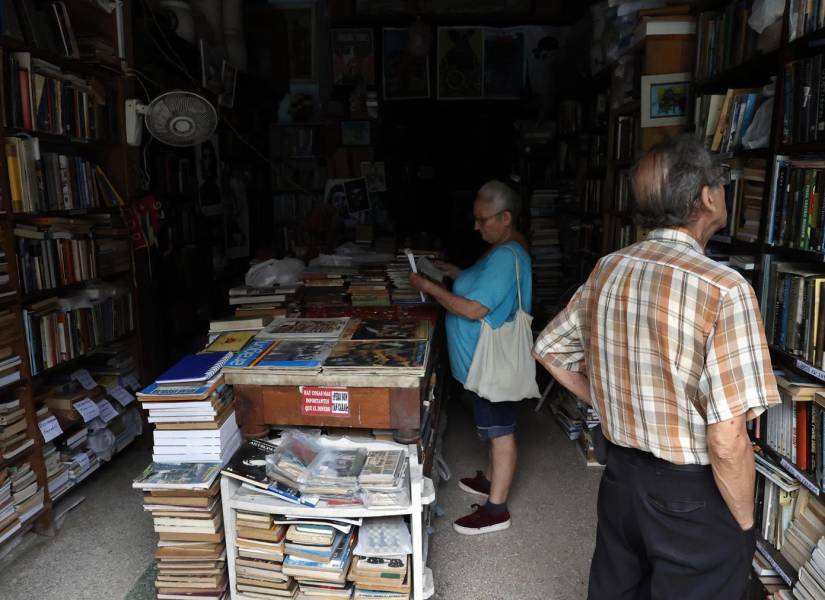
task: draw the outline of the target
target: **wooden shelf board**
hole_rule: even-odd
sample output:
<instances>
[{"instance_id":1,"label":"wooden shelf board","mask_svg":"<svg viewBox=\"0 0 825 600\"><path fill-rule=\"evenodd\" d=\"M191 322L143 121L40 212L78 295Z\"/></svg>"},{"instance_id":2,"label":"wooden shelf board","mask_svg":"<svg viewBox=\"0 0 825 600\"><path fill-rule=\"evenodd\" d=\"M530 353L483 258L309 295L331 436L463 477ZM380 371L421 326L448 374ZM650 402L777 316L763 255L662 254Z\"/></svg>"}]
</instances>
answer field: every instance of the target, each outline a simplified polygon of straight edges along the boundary
<instances>
[{"instance_id":1,"label":"wooden shelf board","mask_svg":"<svg viewBox=\"0 0 825 600\"><path fill-rule=\"evenodd\" d=\"M131 332L95 347L85 354L63 362L41 371L31 377L31 380L40 379L51 374L72 368L77 366L90 357L97 350L116 343L127 340L136 335L136 330L131 331Z\"/></svg>"},{"instance_id":2,"label":"wooden shelf board","mask_svg":"<svg viewBox=\"0 0 825 600\"><path fill-rule=\"evenodd\" d=\"M33 452L36 447L36 444L33 444L27 448L17 455L9 459L0 460L0 470L1 470L20 461L24 458L29 456Z\"/></svg>"},{"instance_id":3,"label":"wooden shelf board","mask_svg":"<svg viewBox=\"0 0 825 600\"><path fill-rule=\"evenodd\" d=\"M122 271L65 285L54 288L39 290L27 293L22 296L22 303L27 304L41 300L53 296L59 296L65 292L84 289L86 285L108 281L122 277L131 273L131 269Z\"/></svg>"},{"instance_id":4,"label":"wooden shelf board","mask_svg":"<svg viewBox=\"0 0 825 600\"><path fill-rule=\"evenodd\" d=\"M694 88L697 93L726 90L727 88L742 87L759 87L767 83L772 75L776 75L781 65L783 55L780 48L766 53L756 55L735 66L729 68L694 84Z\"/></svg>"}]
</instances>

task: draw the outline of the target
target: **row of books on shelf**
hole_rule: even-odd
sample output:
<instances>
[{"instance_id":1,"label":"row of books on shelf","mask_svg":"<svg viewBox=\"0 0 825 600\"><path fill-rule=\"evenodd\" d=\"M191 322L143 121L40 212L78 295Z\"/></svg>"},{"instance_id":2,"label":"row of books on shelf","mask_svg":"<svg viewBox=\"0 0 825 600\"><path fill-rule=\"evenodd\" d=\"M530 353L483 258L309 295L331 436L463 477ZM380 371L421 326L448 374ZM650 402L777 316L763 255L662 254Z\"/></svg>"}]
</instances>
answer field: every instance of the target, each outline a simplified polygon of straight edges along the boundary
<instances>
[{"instance_id":1,"label":"row of books on shelf","mask_svg":"<svg viewBox=\"0 0 825 600\"><path fill-rule=\"evenodd\" d=\"M581 196L581 210L592 213L601 213L603 205L603 193L604 183L603 179L588 178L585 182L583 193Z\"/></svg>"},{"instance_id":2,"label":"row of books on shelf","mask_svg":"<svg viewBox=\"0 0 825 600\"><path fill-rule=\"evenodd\" d=\"M30 213L79 209L90 209L122 206L122 199L100 167L81 157L41 151L39 141L35 136L8 136L5 140L5 161L9 182L12 211L16 213Z\"/></svg>"},{"instance_id":3,"label":"row of books on shelf","mask_svg":"<svg viewBox=\"0 0 825 600\"><path fill-rule=\"evenodd\" d=\"M818 54L813 57L786 63L784 67L784 88L782 134L782 142L786 144L821 142L825 139L825 82L823 78L823 54Z\"/></svg>"},{"instance_id":4,"label":"row of books on shelf","mask_svg":"<svg viewBox=\"0 0 825 600\"><path fill-rule=\"evenodd\" d=\"M775 157L771 197L769 206L766 239L769 244L806 250L822 252L825 247L825 202L823 202L823 186L825 186L825 160L794 159L780 155Z\"/></svg>"},{"instance_id":5,"label":"row of books on shelf","mask_svg":"<svg viewBox=\"0 0 825 600\"><path fill-rule=\"evenodd\" d=\"M625 213L630 210L632 194L631 186L630 171L626 169L617 170L614 185L614 194L612 200L612 210Z\"/></svg>"},{"instance_id":6,"label":"row of books on shelf","mask_svg":"<svg viewBox=\"0 0 825 600\"><path fill-rule=\"evenodd\" d=\"M106 92L98 82L84 79L74 74L63 72L60 67L21 51L0 54L4 71L3 88L5 92L3 99L5 104L4 119L5 126L84 140L100 140L106 137Z\"/></svg>"},{"instance_id":7,"label":"row of books on shelf","mask_svg":"<svg viewBox=\"0 0 825 600\"><path fill-rule=\"evenodd\" d=\"M46 239L32 239L25 235L29 232L22 224L15 228L18 263L18 270L22 292L27 293L69 285L97 277L95 243L87 231L50 230Z\"/></svg>"},{"instance_id":8,"label":"row of books on shelf","mask_svg":"<svg viewBox=\"0 0 825 600\"><path fill-rule=\"evenodd\" d=\"M752 7L749 3L730 2L722 12L704 12L699 15L696 30L695 78L700 81L706 79L743 62L755 54L757 50L758 34L747 24L752 12Z\"/></svg>"},{"instance_id":9,"label":"row of books on shelf","mask_svg":"<svg viewBox=\"0 0 825 600\"><path fill-rule=\"evenodd\" d=\"M96 348L125 335L134 329L135 319L131 294L128 288L111 285L89 286L61 298L49 298L31 305L23 310L23 321L28 349L30 368L33 375L67 361L84 355Z\"/></svg>"},{"instance_id":10,"label":"row of books on shelf","mask_svg":"<svg viewBox=\"0 0 825 600\"><path fill-rule=\"evenodd\" d=\"M790 0L788 7L788 40L792 41L805 35L821 29L825 26L825 7L820 0Z\"/></svg>"},{"instance_id":11,"label":"row of books on shelf","mask_svg":"<svg viewBox=\"0 0 825 600\"><path fill-rule=\"evenodd\" d=\"M756 114L763 101L762 92L757 88L733 88L727 90L725 94L714 94L697 96L695 100L694 115L694 131L710 151L725 154L733 152L744 146L750 147L767 147L767 140L749 140L747 135Z\"/></svg>"},{"instance_id":12,"label":"row of books on shelf","mask_svg":"<svg viewBox=\"0 0 825 600\"><path fill-rule=\"evenodd\" d=\"M750 242L755 242L759 236L762 208L765 195L766 161L762 159L748 159L727 161L730 168L730 182L725 185L725 199L728 218L726 226L714 235L713 239L717 241L731 242L735 239Z\"/></svg>"}]
</instances>

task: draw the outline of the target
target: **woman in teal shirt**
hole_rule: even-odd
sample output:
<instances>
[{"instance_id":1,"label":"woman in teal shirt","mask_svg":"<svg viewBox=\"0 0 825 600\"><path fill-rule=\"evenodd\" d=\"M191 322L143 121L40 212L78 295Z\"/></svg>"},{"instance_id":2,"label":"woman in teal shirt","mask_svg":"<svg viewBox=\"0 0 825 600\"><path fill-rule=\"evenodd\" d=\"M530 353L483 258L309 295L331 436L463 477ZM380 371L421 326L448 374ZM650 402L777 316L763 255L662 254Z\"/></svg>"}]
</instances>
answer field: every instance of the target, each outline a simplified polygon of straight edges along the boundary
<instances>
[{"instance_id":1,"label":"woman in teal shirt","mask_svg":"<svg viewBox=\"0 0 825 600\"><path fill-rule=\"evenodd\" d=\"M519 195L504 183L495 180L487 183L479 190L473 208L475 227L485 242L493 245L478 262L466 270L444 263L437 264L454 282L452 292L443 286L417 274L410 274L411 285L436 299L448 312L446 319L448 350L453 376L464 385L481 331L481 320L486 320L494 330L513 319L518 307L518 292L516 288L516 260L518 260L522 302L525 311L530 313L532 287L531 262L525 238L515 227L520 205ZM473 535L506 529L510 526L510 516L506 503L516 464L517 450L514 434L516 426L516 402L491 402L466 389L464 393L471 397L474 409L474 418L480 439L490 442L488 467L486 473L478 471L475 477L461 479L459 485L464 491L485 498L486 503L474 512L455 521L454 528L460 533Z\"/></svg>"}]
</instances>

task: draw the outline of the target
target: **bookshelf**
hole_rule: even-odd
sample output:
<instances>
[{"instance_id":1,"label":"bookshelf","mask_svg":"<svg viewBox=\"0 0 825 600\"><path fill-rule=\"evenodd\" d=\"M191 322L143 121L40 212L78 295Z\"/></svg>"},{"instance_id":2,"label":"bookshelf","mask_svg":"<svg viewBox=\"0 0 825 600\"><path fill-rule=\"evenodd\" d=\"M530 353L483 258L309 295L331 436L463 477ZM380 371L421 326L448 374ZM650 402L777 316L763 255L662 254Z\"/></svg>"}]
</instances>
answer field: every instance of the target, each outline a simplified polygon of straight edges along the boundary
<instances>
[{"instance_id":1,"label":"bookshelf","mask_svg":"<svg viewBox=\"0 0 825 600\"><path fill-rule=\"evenodd\" d=\"M18 379L0 387L0 407L20 406L1 415L23 409L26 435L33 444L10 457L0 456L0 469L20 483L30 480L23 465L29 464L43 502L20 516L20 527L0 531L0 554L5 554L26 530L51 530L53 501L95 470L83 467L96 460L84 442L68 447L65 442L87 427L76 410L60 413L50 408L51 397L72 393L92 400L105 427L116 438L112 450L120 451L134 438L125 421L141 417L135 410L127 416L130 393L139 387L141 362L117 361L141 354L131 240L117 197L132 201L136 184L130 180L132 152L127 148L119 109L130 87L118 56L131 59L129 27L131 3L126 2L110 13L85 0L64 1L77 47L69 50L40 27L43 21L16 11L38 11L34 3L5 3L6 17L14 10L20 29L8 17L0 39L0 64L3 69L0 138L4 152L0 182L0 282L8 281L0 286L0 321L5 317L0 342L3 351L19 358ZM98 384L83 388L80 383L79 369L94 372ZM87 41L108 47L109 53L87 55ZM46 442L42 432L59 423L59 429L53 427ZM55 451L56 442L66 449L62 454ZM37 312L48 307L48 316Z\"/></svg>"}]
</instances>

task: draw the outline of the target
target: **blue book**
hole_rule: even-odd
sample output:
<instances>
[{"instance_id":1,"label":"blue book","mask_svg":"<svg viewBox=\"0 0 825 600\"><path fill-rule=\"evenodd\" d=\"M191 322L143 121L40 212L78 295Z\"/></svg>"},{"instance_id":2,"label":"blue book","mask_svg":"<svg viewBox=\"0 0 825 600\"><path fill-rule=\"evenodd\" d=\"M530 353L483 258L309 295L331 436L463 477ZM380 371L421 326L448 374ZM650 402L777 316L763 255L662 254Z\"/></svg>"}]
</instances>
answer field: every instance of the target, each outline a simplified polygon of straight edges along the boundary
<instances>
[{"instance_id":1,"label":"blue book","mask_svg":"<svg viewBox=\"0 0 825 600\"><path fill-rule=\"evenodd\" d=\"M202 384L198 383L190 384L183 384L168 386L162 386L154 382L138 392L137 396L142 397L173 396L187 397L185 399L202 399L218 389L216 386L217 380L211 380Z\"/></svg>"},{"instance_id":2,"label":"blue book","mask_svg":"<svg viewBox=\"0 0 825 600\"><path fill-rule=\"evenodd\" d=\"M226 363L225 367L246 367L251 365L273 344L273 340L261 340L253 339L248 343Z\"/></svg>"},{"instance_id":3,"label":"blue book","mask_svg":"<svg viewBox=\"0 0 825 600\"><path fill-rule=\"evenodd\" d=\"M186 356L156 379L157 384L169 384L206 381L214 377L232 357L232 352L207 352L198 354Z\"/></svg>"},{"instance_id":4,"label":"blue book","mask_svg":"<svg viewBox=\"0 0 825 600\"><path fill-rule=\"evenodd\" d=\"M760 94L754 93L749 93L747 97L745 108L744 116L741 127L737 133L737 146L740 143L742 138L747 131L753 119L756 109L756 104Z\"/></svg>"},{"instance_id":5,"label":"blue book","mask_svg":"<svg viewBox=\"0 0 825 600\"><path fill-rule=\"evenodd\" d=\"M330 561L333 555L338 549L344 541L345 533L337 531L332 543L328 546L324 546L310 547L305 544L298 544L290 542L286 542L285 547L285 552L288 553L292 550L296 550L300 549L303 553L310 556L297 557L309 561L326 562Z\"/></svg>"}]
</instances>

